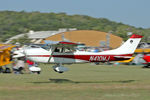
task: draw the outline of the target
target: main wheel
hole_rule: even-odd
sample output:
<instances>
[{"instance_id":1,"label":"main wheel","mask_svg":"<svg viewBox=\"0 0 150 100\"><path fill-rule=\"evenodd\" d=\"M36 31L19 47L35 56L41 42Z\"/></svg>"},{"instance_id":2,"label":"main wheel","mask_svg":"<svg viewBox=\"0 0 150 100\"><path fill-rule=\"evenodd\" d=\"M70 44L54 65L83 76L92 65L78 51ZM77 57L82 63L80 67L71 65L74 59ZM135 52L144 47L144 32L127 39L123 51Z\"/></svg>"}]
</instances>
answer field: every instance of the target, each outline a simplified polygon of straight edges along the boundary
<instances>
[{"instance_id":1,"label":"main wheel","mask_svg":"<svg viewBox=\"0 0 150 100\"><path fill-rule=\"evenodd\" d=\"M37 74L40 74L40 71L38 71Z\"/></svg>"},{"instance_id":2,"label":"main wheel","mask_svg":"<svg viewBox=\"0 0 150 100\"><path fill-rule=\"evenodd\" d=\"M59 72L54 68L53 70L56 72Z\"/></svg>"},{"instance_id":3,"label":"main wheel","mask_svg":"<svg viewBox=\"0 0 150 100\"><path fill-rule=\"evenodd\" d=\"M59 71L58 73L63 73L63 71Z\"/></svg>"}]
</instances>

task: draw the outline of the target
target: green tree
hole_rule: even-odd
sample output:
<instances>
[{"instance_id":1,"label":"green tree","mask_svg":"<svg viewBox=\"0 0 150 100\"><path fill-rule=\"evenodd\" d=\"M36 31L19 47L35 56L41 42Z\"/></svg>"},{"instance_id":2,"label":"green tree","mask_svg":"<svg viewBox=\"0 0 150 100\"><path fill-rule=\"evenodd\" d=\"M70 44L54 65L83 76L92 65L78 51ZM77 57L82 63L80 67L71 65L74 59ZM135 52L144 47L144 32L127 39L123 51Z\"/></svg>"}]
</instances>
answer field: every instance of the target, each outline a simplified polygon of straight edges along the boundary
<instances>
[{"instance_id":1,"label":"green tree","mask_svg":"<svg viewBox=\"0 0 150 100\"><path fill-rule=\"evenodd\" d=\"M122 23L118 23L113 21L111 21L105 18L94 18L89 16L81 15L68 15L65 13L49 13L31 12L27 12L23 11L19 12L11 11L0 11L0 37L2 41L6 41L6 39L7 39L15 35L16 35L28 32L29 30L40 31L57 30L60 28L76 28L82 30L96 30L106 32L110 31L110 30L114 32L112 33L121 37L125 39L126 41L127 37L126 33L130 31L134 33L144 35L144 37L143 41L149 41L148 37L150 36L150 28L146 29L142 28L138 28L128 25Z\"/></svg>"}]
</instances>

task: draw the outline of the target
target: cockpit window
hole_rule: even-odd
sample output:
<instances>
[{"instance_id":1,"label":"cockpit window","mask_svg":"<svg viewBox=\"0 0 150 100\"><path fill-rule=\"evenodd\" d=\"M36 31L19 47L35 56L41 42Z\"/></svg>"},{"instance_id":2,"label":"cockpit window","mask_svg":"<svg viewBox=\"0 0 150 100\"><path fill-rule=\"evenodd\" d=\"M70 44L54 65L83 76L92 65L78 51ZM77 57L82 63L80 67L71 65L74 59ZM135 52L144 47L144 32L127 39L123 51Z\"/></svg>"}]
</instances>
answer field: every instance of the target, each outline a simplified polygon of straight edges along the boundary
<instances>
[{"instance_id":1,"label":"cockpit window","mask_svg":"<svg viewBox=\"0 0 150 100\"><path fill-rule=\"evenodd\" d=\"M60 48L56 47L54 51L54 52L65 53L72 53L74 50L75 52L75 50L68 48Z\"/></svg>"},{"instance_id":2,"label":"cockpit window","mask_svg":"<svg viewBox=\"0 0 150 100\"><path fill-rule=\"evenodd\" d=\"M65 53L69 53L73 52L73 50L69 48L65 48L64 51Z\"/></svg>"},{"instance_id":3,"label":"cockpit window","mask_svg":"<svg viewBox=\"0 0 150 100\"><path fill-rule=\"evenodd\" d=\"M49 51L51 47L50 45L44 45L40 47L42 48Z\"/></svg>"}]
</instances>

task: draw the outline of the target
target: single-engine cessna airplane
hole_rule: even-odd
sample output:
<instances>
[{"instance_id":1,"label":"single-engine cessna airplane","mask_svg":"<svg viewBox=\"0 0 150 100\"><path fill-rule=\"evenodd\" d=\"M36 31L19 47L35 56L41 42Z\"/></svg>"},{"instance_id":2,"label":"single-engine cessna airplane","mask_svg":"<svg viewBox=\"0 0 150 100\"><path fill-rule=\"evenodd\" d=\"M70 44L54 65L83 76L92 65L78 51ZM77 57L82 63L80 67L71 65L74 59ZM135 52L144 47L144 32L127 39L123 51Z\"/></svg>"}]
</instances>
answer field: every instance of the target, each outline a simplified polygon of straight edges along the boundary
<instances>
[{"instance_id":1,"label":"single-engine cessna airplane","mask_svg":"<svg viewBox=\"0 0 150 100\"><path fill-rule=\"evenodd\" d=\"M56 64L53 68L56 72L61 73L62 73L68 70L68 69L69 68L63 67L63 64L83 63L94 62L104 62L117 61L130 59L132 56L132 55L137 47L142 37L143 36L133 34L123 45L116 49L112 50L104 51L96 53L92 52L82 51L75 51L74 47L76 47L76 44L71 42L58 42L51 45L49 49L46 49L48 50L39 47L35 48L26 48L24 51L25 55L27 58L28 59L36 62L47 63L52 63Z\"/></svg>"}]
</instances>

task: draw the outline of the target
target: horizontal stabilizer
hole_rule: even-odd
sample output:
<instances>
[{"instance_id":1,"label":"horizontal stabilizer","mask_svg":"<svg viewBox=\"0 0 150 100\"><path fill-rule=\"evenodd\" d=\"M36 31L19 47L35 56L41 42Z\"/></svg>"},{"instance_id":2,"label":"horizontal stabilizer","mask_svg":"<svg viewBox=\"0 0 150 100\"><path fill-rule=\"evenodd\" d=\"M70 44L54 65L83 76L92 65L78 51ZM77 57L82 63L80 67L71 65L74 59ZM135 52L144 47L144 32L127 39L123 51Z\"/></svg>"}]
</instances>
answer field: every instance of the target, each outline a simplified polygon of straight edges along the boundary
<instances>
[{"instance_id":1,"label":"horizontal stabilizer","mask_svg":"<svg viewBox=\"0 0 150 100\"><path fill-rule=\"evenodd\" d=\"M133 57L131 56L114 56L114 57L117 61L122 60L128 60Z\"/></svg>"}]
</instances>

